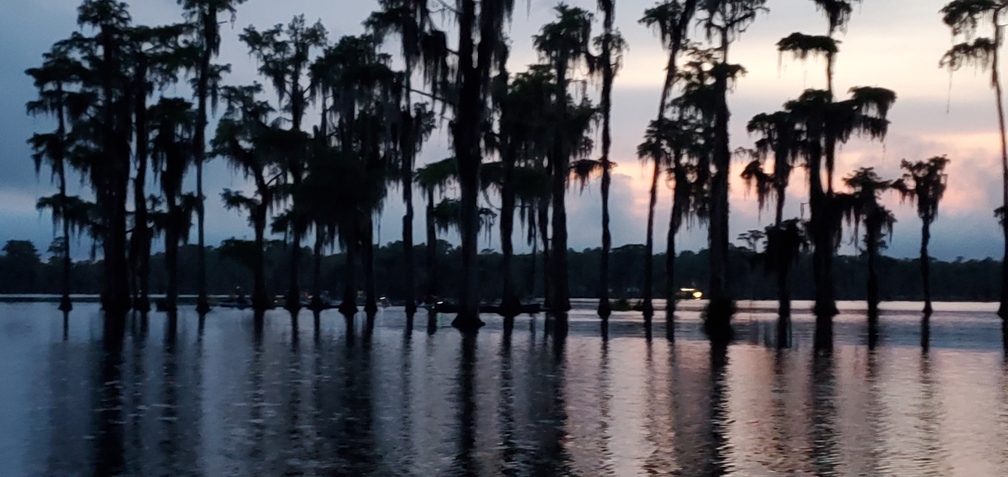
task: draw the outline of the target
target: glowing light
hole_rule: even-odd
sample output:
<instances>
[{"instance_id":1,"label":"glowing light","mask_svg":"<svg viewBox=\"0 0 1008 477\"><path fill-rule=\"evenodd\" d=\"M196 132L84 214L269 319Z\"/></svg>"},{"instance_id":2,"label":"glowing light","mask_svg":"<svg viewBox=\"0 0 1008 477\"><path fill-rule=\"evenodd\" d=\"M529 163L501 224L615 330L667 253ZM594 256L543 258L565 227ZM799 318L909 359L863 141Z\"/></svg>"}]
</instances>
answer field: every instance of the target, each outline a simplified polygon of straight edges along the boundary
<instances>
[{"instance_id":1,"label":"glowing light","mask_svg":"<svg viewBox=\"0 0 1008 477\"><path fill-rule=\"evenodd\" d=\"M696 299L701 299L703 295L703 293L699 291L694 291L692 294L693 298Z\"/></svg>"}]
</instances>

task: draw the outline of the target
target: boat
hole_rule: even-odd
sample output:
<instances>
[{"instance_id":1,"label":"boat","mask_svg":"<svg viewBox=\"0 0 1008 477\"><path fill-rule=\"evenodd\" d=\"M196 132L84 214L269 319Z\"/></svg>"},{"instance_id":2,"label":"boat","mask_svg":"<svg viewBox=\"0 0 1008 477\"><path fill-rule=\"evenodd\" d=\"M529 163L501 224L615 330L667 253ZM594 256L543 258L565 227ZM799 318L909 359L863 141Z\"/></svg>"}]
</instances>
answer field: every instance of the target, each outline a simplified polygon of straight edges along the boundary
<instances>
[{"instance_id":1,"label":"boat","mask_svg":"<svg viewBox=\"0 0 1008 477\"><path fill-rule=\"evenodd\" d=\"M699 300L703 298L703 292L697 289L693 288L681 288L677 293L676 297L680 300Z\"/></svg>"}]
</instances>

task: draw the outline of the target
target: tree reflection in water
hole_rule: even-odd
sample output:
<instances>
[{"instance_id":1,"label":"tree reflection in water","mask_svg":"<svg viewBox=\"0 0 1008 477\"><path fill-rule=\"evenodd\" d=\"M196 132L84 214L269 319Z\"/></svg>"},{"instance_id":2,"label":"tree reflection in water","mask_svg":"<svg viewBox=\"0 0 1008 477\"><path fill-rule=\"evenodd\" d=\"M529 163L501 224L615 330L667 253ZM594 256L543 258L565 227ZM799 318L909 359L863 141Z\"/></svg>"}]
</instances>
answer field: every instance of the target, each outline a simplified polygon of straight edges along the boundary
<instances>
[{"instance_id":1,"label":"tree reflection in water","mask_svg":"<svg viewBox=\"0 0 1008 477\"><path fill-rule=\"evenodd\" d=\"M125 463L123 400L122 368L123 362L121 341L117 343L109 343L106 339L99 359L92 407L96 412L92 414L91 434L94 438L95 453L94 466L94 475L119 475L125 471Z\"/></svg>"},{"instance_id":2,"label":"tree reflection in water","mask_svg":"<svg viewBox=\"0 0 1008 477\"><path fill-rule=\"evenodd\" d=\"M833 353L827 353L815 352L811 366L811 404L809 408L811 415L810 423L811 445L811 460L816 470L817 475L828 476L838 475L837 420L836 393L836 379L833 360Z\"/></svg>"},{"instance_id":3,"label":"tree reflection in water","mask_svg":"<svg viewBox=\"0 0 1008 477\"><path fill-rule=\"evenodd\" d=\"M1008 423L1008 362L990 353L1001 344L993 321L963 321L959 329L980 350L951 348L947 338L936 339L926 355L917 346L920 315L886 316L886 340L872 353L865 347L863 315L838 319L839 343L832 354L812 353L813 317L797 317L794 348L777 351L775 344L739 344L713 349L691 327L700 321L684 312L676 342L646 341L637 323L611 320L609 340L600 339L595 317L572 315L568 334L559 333L553 322L545 334L519 316L511 333L504 333L503 320L492 319L475 337L447 331L419 339L404 331L405 316L394 310L381 313L369 331L364 314L347 327L333 314L321 313L319 330L294 334L283 310L258 315L217 309L199 331L197 314L182 310L174 321L160 312L130 320L120 345L101 340L102 316L82 306L70 315L69 334L64 340L60 313L53 312L48 322L28 313L9 314L0 330L0 346L18 351L0 358L14 376L41 376L39 380L0 381L6 401L2 416L11 436L26 436L21 459L7 459L4 475L109 475L627 475L646 473L682 475L909 475L1004 475L1008 460L1003 444ZM932 322L942 331L953 325L938 312ZM34 340L35 347L21 346L16 340Z\"/></svg>"},{"instance_id":4,"label":"tree reflection in water","mask_svg":"<svg viewBox=\"0 0 1008 477\"><path fill-rule=\"evenodd\" d=\"M478 468L474 454L476 441L476 404L474 395L476 358L476 335L472 333L464 333L462 337L461 356L458 369L458 413L459 419L458 434L458 452L455 462L455 467L459 469L463 475L478 475Z\"/></svg>"},{"instance_id":5,"label":"tree reflection in water","mask_svg":"<svg viewBox=\"0 0 1008 477\"><path fill-rule=\"evenodd\" d=\"M499 401L497 405L498 424L500 433L501 463L497 470L498 475L518 475L515 463L520 450L517 442L519 431L516 424L516 398L514 376L512 361L512 332L508 328L508 323L513 328L514 319L506 321L498 357L500 361L499 380Z\"/></svg>"},{"instance_id":6,"label":"tree reflection in water","mask_svg":"<svg viewBox=\"0 0 1008 477\"><path fill-rule=\"evenodd\" d=\"M711 457L705 470L705 475L717 476L726 475L730 470L728 459L730 452L730 445L727 439L729 420L727 405L728 392L727 385L726 370L728 362L728 353L727 346L712 344L710 350L710 381L711 385L709 418L710 432L710 439L709 444Z\"/></svg>"}]
</instances>

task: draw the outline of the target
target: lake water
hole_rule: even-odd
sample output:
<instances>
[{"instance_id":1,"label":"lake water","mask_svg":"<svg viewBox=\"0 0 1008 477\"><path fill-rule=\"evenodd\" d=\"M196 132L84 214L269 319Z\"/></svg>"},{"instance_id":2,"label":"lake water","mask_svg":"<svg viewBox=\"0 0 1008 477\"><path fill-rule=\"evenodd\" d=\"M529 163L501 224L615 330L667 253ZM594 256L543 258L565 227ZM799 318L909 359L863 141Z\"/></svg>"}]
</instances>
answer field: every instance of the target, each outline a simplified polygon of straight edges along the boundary
<instances>
[{"instance_id":1,"label":"lake water","mask_svg":"<svg viewBox=\"0 0 1008 477\"><path fill-rule=\"evenodd\" d=\"M741 302L736 321L739 339L723 356L712 351L700 333L698 308L691 302L678 318L676 344L669 345L657 319L654 340L645 339L638 313L617 313L604 341L588 301L572 313L567 339L555 340L543 316L518 318L509 341L495 316L474 340L464 340L443 317L436 333L427 334L425 312L418 312L415 331L406 334L402 309L382 310L371 333L359 316L351 333L337 312L322 313L317 330L311 313L301 313L295 330L286 311L268 312L262 334L256 333L251 312L216 310L201 324L195 313L182 313L173 332L162 313L130 321L121 353L103 348L101 316L95 305L82 304L70 314L67 330L53 303L0 304L0 476L136 475L141 476L413 475L418 476L475 475L725 475L1008 476L1008 373L995 304L940 304L932 320L931 347L925 354L920 348L919 304L884 304L880 345L869 351L863 305L841 304L833 356L816 356L812 349L813 317L795 316L794 348L779 352L772 346L774 304Z\"/></svg>"}]
</instances>

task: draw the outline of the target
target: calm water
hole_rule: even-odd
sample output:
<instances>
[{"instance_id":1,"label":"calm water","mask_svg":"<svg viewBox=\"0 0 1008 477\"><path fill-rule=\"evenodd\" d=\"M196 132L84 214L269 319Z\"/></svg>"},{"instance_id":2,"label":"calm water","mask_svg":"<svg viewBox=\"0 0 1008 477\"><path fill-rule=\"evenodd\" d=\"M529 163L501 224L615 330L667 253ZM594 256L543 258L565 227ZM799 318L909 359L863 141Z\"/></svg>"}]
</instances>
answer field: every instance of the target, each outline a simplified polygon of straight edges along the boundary
<instances>
[{"instance_id":1,"label":"calm water","mask_svg":"<svg viewBox=\"0 0 1008 477\"><path fill-rule=\"evenodd\" d=\"M607 342L599 337L597 320L589 310L574 311L567 340L555 341L542 317L519 317L509 341L494 317L474 341L465 341L443 320L437 333L427 335L425 313L418 313L416 331L405 334L401 309L384 310L370 334L359 317L350 333L340 314L323 312L317 331L310 313L302 313L295 331L286 312L267 313L264 332L257 336L250 312L216 310L200 325L195 314L182 314L173 333L161 313L131 322L121 354L103 351L100 318L95 305L81 305L70 315L67 333L55 304L0 304L0 476L157 475L417 475L795 475L1008 476L1008 368L1001 347L1000 324L990 304L944 304L932 319L931 350L921 353L918 304L886 304L879 348L868 351L862 307L846 303L836 325L837 347L832 357L816 357L811 348L812 317L796 316L794 348L780 353L767 344L773 335L773 304L742 302L737 321L740 339L724 356L713 353L701 337L696 309L680 313L676 345L670 347L660 326L650 342L644 337L636 312L616 315Z\"/></svg>"}]
</instances>

